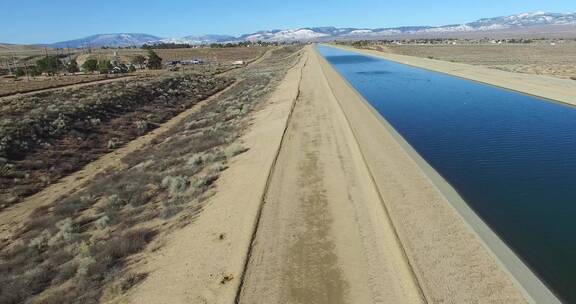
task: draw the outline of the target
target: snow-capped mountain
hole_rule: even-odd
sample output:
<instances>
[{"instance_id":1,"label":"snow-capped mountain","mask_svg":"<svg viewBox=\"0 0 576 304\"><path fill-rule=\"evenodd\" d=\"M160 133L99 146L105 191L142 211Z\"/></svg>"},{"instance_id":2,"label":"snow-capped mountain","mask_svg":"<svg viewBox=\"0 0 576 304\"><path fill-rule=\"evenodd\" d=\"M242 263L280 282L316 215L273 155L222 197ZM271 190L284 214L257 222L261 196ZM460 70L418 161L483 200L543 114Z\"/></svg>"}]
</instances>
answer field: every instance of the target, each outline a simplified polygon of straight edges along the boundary
<instances>
[{"instance_id":1,"label":"snow-capped mountain","mask_svg":"<svg viewBox=\"0 0 576 304\"><path fill-rule=\"evenodd\" d=\"M482 19L468 24L473 27L492 26L498 25L504 27L522 27L540 25L559 25L576 24L576 13L566 14L539 12L535 12L533 13L525 13L503 17L489 18Z\"/></svg>"},{"instance_id":2,"label":"snow-capped mountain","mask_svg":"<svg viewBox=\"0 0 576 304\"><path fill-rule=\"evenodd\" d=\"M330 36L330 34L324 33L320 31L315 31L314 29L304 28L299 29L279 30L266 31L262 31L251 34L243 35L239 37L239 40L248 41L268 41L272 42L279 41L286 41L309 40L313 40L318 38Z\"/></svg>"},{"instance_id":3,"label":"snow-capped mountain","mask_svg":"<svg viewBox=\"0 0 576 304\"><path fill-rule=\"evenodd\" d=\"M202 35L198 36L190 35L192 36L187 36L180 38L170 38L162 39L156 42L183 44L198 45L203 44L218 43L231 41L236 40L236 37L228 35Z\"/></svg>"},{"instance_id":4,"label":"snow-capped mountain","mask_svg":"<svg viewBox=\"0 0 576 304\"><path fill-rule=\"evenodd\" d=\"M557 13L533 12L501 17L489 18L480 19L476 21L464 24L456 24L433 27L429 26L414 26L387 28L378 28L374 29L366 28L350 28L318 27L282 30L262 31L241 36L238 40L255 41L293 41L297 40L302 41L338 39L356 39L382 37L383 38L402 35L406 36L422 34L433 35L437 34L452 33L482 32L497 31L509 29L529 29L533 26L576 25L576 13L569 13L565 14Z\"/></svg>"},{"instance_id":5,"label":"snow-capped mountain","mask_svg":"<svg viewBox=\"0 0 576 304\"><path fill-rule=\"evenodd\" d=\"M153 35L138 33L117 33L113 34L100 34L89 36L84 38L48 44L47 46L58 48L64 48L68 47L73 48L77 48L89 46L94 47L111 46L109 47L130 46L139 46L153 41L157 41L162 38Z\"/></svg>"},{"instance_id":6,"label":"snow-capped mountain","mask_svg":"<svg viewBox=\"0 0 576 304\"><path fill-rule=\"evenodd\" d=\"M320 40L380 38L423 35L431 37L454 33L483 33L523 29L529 30L535 27L558 26L571 25L576 26L576 13L557 13L533 12L493 18L485 18L465 24L456 24L432 27L433 26L412 26L385 28L347 28L325 27L311 27L305 28L261 31L236 37L227 35L215 35L187 36L180 38L160 38L152 35L128 33L95 35L80 39L61 42L47 45L51 47L81 47L89 45L94 47L107 46L115 47L122 46L140 46L144 44L163 43L192 44L192 45L248 41L280 42L285 41L311 41Z\"/></svg>"}]
</instances>

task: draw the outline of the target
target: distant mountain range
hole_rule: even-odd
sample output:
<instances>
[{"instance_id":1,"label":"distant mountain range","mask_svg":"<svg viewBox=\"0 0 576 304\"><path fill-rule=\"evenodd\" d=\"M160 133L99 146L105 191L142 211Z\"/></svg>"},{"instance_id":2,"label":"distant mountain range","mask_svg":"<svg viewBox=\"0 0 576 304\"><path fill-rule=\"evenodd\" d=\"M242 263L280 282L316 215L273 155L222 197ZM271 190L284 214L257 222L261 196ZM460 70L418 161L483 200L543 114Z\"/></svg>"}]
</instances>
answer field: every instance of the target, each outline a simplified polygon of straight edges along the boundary
<instances>
[{"instance_id":1,"label":"distant mountain range","mask_svg":"<svg viewBox=\"0 0 576 304\"><path fill-rule=\"evenodd\" d=\"M47 46L57 48L67 48L65 47L76 48L90 46L98 47L105 46L115 47L126 46L140 46L145 43L161 40L162 38L148 34L138 33L118 33L116 34L98 34L79 39L64 41L45 45Z\"/></svg>"},{"instance_id":2,"label":"distant mountain range","mask_svg":"<svg viewBox=\"0 0 576 304\"><path fill-rule=\"evenodd\" d=\"M487 18L464 24L456 24L433 27L434 26L415 26L384 28L352 28L318 27L280 30L268 30L239 36L219 35L188 36L180 38L162 38L147 34L135 33L101 34L74 40L60 42L46 45L50 47L61 48L68 47L75 48L89 46L95 47L108 46L112 47L127 46L140 46L144 44L163 43L189 44L196 45L202 44L253 41L279 42L286 41L319 41L357 39L428 37L444 37L451 34L465 35L474 33L484 35L490 33L506 33L524 31L536 29L543 33L549 33L551 28L557 29L562 26L576 26L576 13L557 13L535 12L501 17Z\"/></svg>"}]
</instances>

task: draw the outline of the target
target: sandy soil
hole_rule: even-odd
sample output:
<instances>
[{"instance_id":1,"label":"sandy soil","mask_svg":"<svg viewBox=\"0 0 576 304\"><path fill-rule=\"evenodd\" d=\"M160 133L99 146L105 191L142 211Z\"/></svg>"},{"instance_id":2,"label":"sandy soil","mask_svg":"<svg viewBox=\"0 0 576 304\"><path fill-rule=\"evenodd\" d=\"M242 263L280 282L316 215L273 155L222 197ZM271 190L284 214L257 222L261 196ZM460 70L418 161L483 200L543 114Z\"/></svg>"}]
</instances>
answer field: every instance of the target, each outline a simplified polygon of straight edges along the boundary
<instances>
[{"instance_id":1,"label":"sandy soil","mask_svg":"<svg viewBox=\"0 0 576 304\"><path fill-rule=\"evenodd\" d=\"M277 163L272 175L246 274L239 303L423 303L421 292L372 181L345 118L322 73L316 56L312 55L304 70L300 92Z\"/></svg>"},{"instance_id":2,"label":"sandy soil","mask_svg":"<svg viewBox=\"0 0 576 304\"><path fill-rule=\"evenodd\" d=\"M347 49L383 58L405 64L440 72L508 89L549 99L574 105L576 105L576 81L569 79L562 79L555 77L511 72L479 66L418 57L387 53L373 50L369 50L346 48Z\"/></svg>"},{"instance_id":3,"label":"sandy soil","mask_svg":"<svg viewBox=\"0 0 576 304\"><path fill-rule=\"evenodd\" d=\"M436 59L483 66L513 72L546 75L562 78L576 77L576 41L567 40L562 42L558 41L553 43L544 41L527 44L481 44L466 44L461 42L457 45L410 45L388 46L384 49L390 53Z\"/></svg>"},{"instance_id":4,"label":"sandy soil","mask_svg":"<svg viewBox=\"0 0 576 304\"><path fill-rule=\"evenodd\" d=\"M291 110L298 93L302 67L306 59L302 58L297 65L290 70L262 108L254 114L251 128L242 138L243 146L249 147L249 151L236 157L229 169L223 172L217 183L218 192L208 201L201 216L192 224L171 234L161 249L147 259L147 265L140 265L141 270L151 273L146 281L128 294L121 302L140 303L233 303L237 293L252 238L270 170L275 161Z\"/></svg>"}]
</instances>

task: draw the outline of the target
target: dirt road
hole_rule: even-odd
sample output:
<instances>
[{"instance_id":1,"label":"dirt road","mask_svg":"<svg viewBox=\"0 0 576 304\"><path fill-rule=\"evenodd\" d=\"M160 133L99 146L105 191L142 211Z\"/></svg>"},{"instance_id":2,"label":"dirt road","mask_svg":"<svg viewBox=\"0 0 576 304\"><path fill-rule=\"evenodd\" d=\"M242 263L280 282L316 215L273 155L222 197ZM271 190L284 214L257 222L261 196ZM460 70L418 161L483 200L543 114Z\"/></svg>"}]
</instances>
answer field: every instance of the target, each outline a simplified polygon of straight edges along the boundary
<instances>
[{"instance_id":1,"label":"dirt road","mask_svg":"<svg viewBox=\"0 0 576 304\"><path fill-rule=\"evenodd\" d=\"M576 81L569 79L563 79L550 76L518 73L495 69L487 67L468 64L396 54L364 49L359 49L343 46L336 46L338 47L372 56L378 57L404 64L413 66L451 75L511 90L548 99L554 102L560 102L576 106Z\"/></svg>"},{"instance_id":2,"label":"dirt road","mask_svg":"<svg viewBox=\"0 0 576 304\"><path fill-rule=\"evenodd\" d=\"M422 295L390 223L345 119L322 73L316 55L311 55L308 63L304 68L300 94L295 106L265 200L239 303L422 303Z\"/></svg>"}]
</instances>

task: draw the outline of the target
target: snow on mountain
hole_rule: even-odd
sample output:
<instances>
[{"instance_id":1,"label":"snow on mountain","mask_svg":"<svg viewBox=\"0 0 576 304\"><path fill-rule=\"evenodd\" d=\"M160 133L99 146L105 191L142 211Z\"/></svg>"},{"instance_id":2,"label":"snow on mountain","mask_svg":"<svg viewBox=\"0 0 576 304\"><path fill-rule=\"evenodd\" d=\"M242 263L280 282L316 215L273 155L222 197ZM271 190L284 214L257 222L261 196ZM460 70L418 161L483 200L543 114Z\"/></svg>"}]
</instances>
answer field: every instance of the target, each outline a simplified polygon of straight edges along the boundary
<instances>
[{"instance_id":1,"label":"snow on mountain","mask_svg":"<svg viewBox=\"0 0 576 304\"><path fill-rule=\"evenodd\" d=\"M361 28L312 27L308 28L267 30L239 36L217 35L189 36L178 38L169 38L163 39L152 35L129 33L95 35L80 39L61 42L47 45L53 47L81 47L89 45L94 47L105 46L140 46L145 43L170 43L198 45L202 44L236 42L243 41L263 41L268 42L291 41L306 41L336 39L357 39L394 36L403 35L452 33L465 32L494 31L508 29L527 28L533 26L564 25L576 25L576 13L559 13L534 12L491 18L484 18L470 23L439 26L434 27L428 26L413 26L389 28L379 28L375 29Z\"/></svg>"},{"instance_id":2,"label":"snow on mountain","mask_svg":"<svg viewBox=\"0 0 576 304\"><path fill-rule=\"evenodd\" d=\"M64 48L68 47L73 48L88 47L86 46L95 47L108 46L112 47L127 46L140 46L146 43L159 40L159 37L151 35L139 33L117 33L113 34L98 34L79 39L59 42L50 44L48 46L56 48Z\"/></svg>"},{"instance_id":3,"label":"snow on mountain","mask_svg":"<svg viewBox=\"0 0 576 304\"><path fill-rule=\"evenodd\" d=\"M267 31L263 31L252 34L241 36L239 40L252 41L272 41L270 42L281 41L312 40L318 38L330 36L330 34L324 33L312 29L304 28L299 29L279 30Z\"/></svg>"},{"instance_id":4,"label":"snow on mountain","mask_svg":"<svg viewBox=\"0 0 576 304\"><path fill-rule=\"evenodd\" d=\"M497 26L501 28L524 27L540 25L565 25L576 24L576 13L561 14L559 13L533 12L535 13L524 13L502 17L488 18L481 19L467 24L475 28L478 28L484 26L488 26L492 27Z\"/></svg>"},{"instance_id":5,"label":"snow on mountain","mask_svg":"<svg viewBox=\"0 0 576 304\"><path fill-rule=\"evenodd\" d=\"M206 35L196 36L190 35L192 36L187 36L180 38L170 38L162 39L158 41L151 43L158 43L156 42L166 43L183 44L198 45L205 44L218 43L232 41L236 39L234 36L224 35Z\"/></svg>"}]
</instances>

